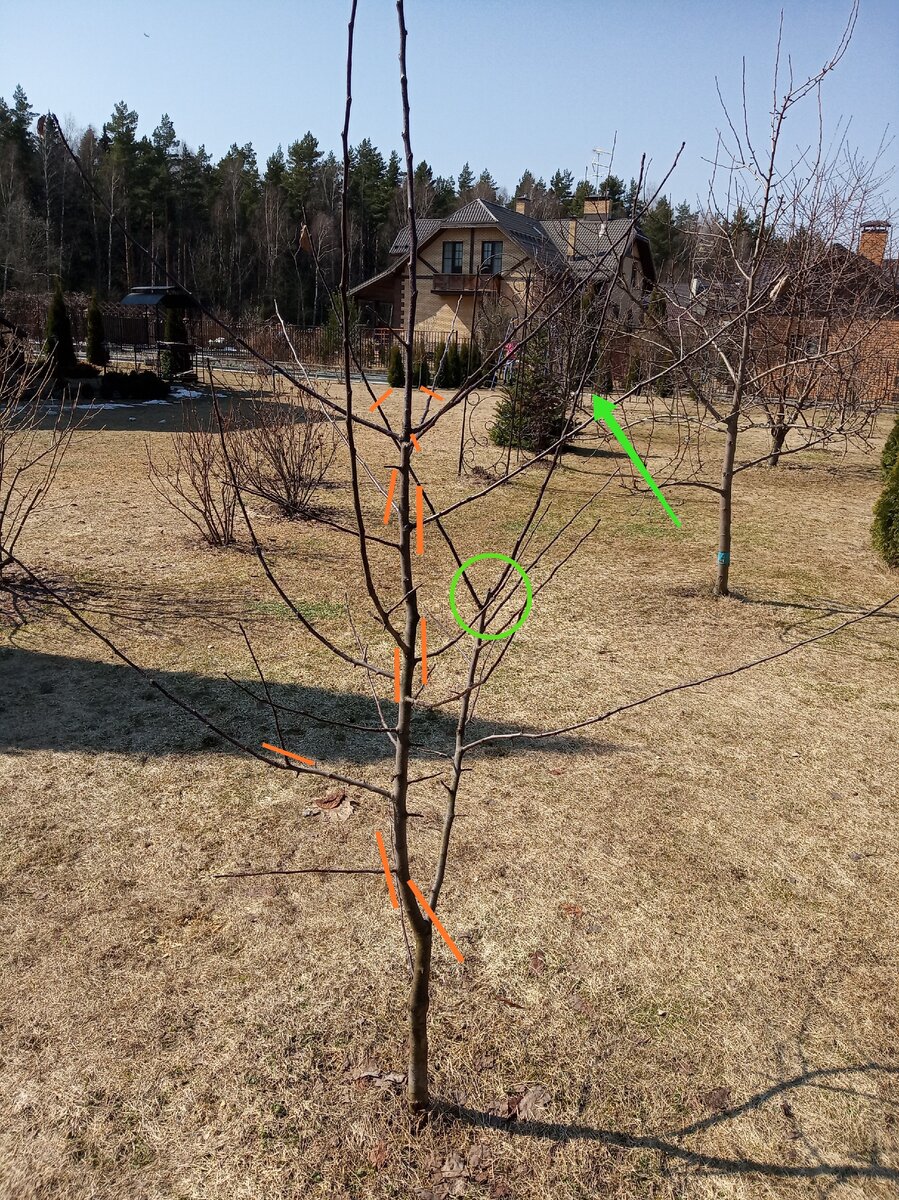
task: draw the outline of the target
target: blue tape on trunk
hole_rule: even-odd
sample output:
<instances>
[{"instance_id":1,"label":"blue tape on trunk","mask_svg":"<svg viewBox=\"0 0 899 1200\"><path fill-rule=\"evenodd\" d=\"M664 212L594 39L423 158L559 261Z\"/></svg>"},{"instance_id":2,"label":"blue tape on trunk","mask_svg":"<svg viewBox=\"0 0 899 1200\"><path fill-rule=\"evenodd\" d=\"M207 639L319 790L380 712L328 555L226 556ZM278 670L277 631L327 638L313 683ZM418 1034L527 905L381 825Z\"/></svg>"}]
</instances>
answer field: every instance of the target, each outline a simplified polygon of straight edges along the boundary
<instances>
[{"instance_id":1,"label":"blue tape on trunk","mask_svg":"<svg viewBox=\"0 0 899 1200\"><path fill-rule=\"evenodd\" d=\"M731 560L731 556L729 552L717 552L717 562L721 565L729 565Z\"/></svg>"}]
</instances>

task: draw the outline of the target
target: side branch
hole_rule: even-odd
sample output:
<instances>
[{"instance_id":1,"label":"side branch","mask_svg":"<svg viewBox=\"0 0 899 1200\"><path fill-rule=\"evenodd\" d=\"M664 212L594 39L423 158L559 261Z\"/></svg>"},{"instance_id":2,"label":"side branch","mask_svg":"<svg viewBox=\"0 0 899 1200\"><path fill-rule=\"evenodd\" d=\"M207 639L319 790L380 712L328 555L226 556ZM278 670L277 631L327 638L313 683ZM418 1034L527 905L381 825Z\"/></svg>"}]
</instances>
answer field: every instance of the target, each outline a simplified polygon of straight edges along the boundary
<instances>
[{"instance_id":1,"label":"side branch","mask_svg":"<svg viewBox=\"0 0 899 1200\"><path fill-rule=\"evenodd\" d=\"M516 739L527 740L538 740L560 736L597 724L621 713L674 693L690 689L735 675L791 654L801 648L829 637L855 624L874 616L899 601L899 592L880 604L825 631L780 650L735 667L694 680L674 685L609 710L597 716L556 729L537 733L528 733L521 731L505 734L489 735L467 744L463 749L467 752L479 746L489 743Z\"/></svg>"}]
</instances>

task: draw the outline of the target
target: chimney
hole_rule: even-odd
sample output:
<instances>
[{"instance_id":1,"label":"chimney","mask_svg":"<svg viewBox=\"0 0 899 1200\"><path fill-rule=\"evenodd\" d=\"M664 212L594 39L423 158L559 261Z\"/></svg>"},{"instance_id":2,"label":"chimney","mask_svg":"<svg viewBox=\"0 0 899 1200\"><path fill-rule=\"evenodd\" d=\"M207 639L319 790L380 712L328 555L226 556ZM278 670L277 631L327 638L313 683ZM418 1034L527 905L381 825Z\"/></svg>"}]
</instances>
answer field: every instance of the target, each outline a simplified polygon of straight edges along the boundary
<instances>
[{"instance_id":1,"label":"chimney","mask_svg":"<svg viewBox=\"0 0 899 1200\"><path fill-rule=\"evenodd\" d=\"M875 221L869 221L862 224L859 242L858 253L878 267L883 265L889 233L891 227L889 222Z\"/></svg>"},{"instance_id":2,"label":"chimney","mask_svg":"<svg viewBox=\"0 0 899 1200\"><path fill-rule=\"evenodd\" d=\"M523 195L515 199L514 208L515 212L529 217L531 208L531 199L529 195Z\"/></svg>"},{"instance_id":3,"label":"chimney","mask_svg":"<svg viewBox=\"0 0 899 1200\"><path fill-rule=\"evenodd\" d=\"M570 259L575 257L576 251L577 225L577 218L570 218L568 225L567 244L567 257Z\"/></svg>"},{"instance_id":4,"label":"chimney","mask_svg":"<svg viewBox=\"0 0 899 1200\"><path fill-rule=\"evenodd\" d=\"M583 216L588 217L600 216L608 220L610 203L609 198L603 198L596 195L586 196L584 202Z\"/></svg>"}]
</instances>

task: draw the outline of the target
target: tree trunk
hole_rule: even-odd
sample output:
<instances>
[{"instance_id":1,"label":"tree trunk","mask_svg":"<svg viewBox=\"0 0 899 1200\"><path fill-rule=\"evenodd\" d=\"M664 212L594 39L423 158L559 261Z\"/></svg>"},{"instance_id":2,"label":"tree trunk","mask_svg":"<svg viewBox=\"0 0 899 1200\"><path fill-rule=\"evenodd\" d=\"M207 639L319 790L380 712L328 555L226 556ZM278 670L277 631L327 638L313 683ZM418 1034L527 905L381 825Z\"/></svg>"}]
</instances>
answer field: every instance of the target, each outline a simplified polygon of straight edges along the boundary
<instances>
[{"instance_id":1,"label":"tree trunk","mask_svg":"<svg viewBox=\"0 0 899 1200\"><path fill-rule=\"evenodd\" d=\"M732 495L737 439L738 410L734 409L729 416L726 423L727 430L719 495L719 526L716 579L714 591L715 596L729 596L729 574L731 551Z\"/></svg>"},{"instance_id":2,"label":"tree trunk","mask_svg":"<svg viewBox=\"0 0 899 1200\"><path fill-rule=\"evenodd\" d=\"M426 1111L430 1103L429 1086L428 1036L427 1027L430 997L429 992L432 945L432 927L428 921L420 931L414 930L414 952L413 973L409 999L409 1048L407 1090L407 1097L414 1111L420 1113Z\"/></svg>"},{"instance_id":3,"label":"tree trunk","mask_svg":"<svg viewBox=\"0 0 899 1200\"><path fill-rule=\"evenodd\" d=\"M767 467L772 468L777 467L788 433L788 429L786 425L777 425L771 428L771 450L767 462Z\"/></svg>"}]
</instances>

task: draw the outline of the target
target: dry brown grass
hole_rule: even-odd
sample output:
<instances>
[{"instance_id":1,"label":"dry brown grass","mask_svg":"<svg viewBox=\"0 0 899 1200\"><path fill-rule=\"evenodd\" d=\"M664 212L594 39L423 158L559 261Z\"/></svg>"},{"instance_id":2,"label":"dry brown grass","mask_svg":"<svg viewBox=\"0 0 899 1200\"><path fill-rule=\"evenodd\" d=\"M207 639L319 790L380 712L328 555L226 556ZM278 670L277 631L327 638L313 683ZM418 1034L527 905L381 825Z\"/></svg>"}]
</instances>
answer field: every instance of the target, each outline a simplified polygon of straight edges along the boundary
<instances>
[{"instance_id":1,"label":"dry brown grass","mask_svg":"<svg viewBox=\"0 0 899 1200\"><path fill-rule=\"evenodd\" d=\"M441 912L466 957L463 968L438 947L432 1029L435 1095L461 1109L412 1136L397 1092L351 1078L369 1060L385 1072L403 1070L404 961L400 929L377 875L216 880L212 873L249 867L377 863L373 836L386 812L368 795L346 824L300 815L322 786L268 771L213 744L61 614L45 607L0 650L2 739L0 1195L11 1198L464 1197L891 1197L899 1186L897 974L897 611L755 671L642 707L561 745L482 754L466 784ZM676 532L655 503L613 486L601 500L602 525L583 557L543 594L480 714L507 727L576 719L669 683L735 664L830 625L898 589L867 545L877 475L873 458L819 453L739 478L733 582L742 599L711 599L715 510L705 495L678 495L684 526ZM370 713L364 680L304 640L273 598L250 554L203 549L149 488L141 431L124 416L113 430L81 432L22 555L83 600L131 653L249 736L272 737L267 714L224 684L224 672L253 676L235 621L242 616L273 679L307 705ZM344 592L359 593L350 544L321 526L284 524L260 512L260 528L292 592L342 641ZM539 474L499 490L486 518L464 510L453 527L465 552L506 548ZM291 747L382 781L390 775L387 755L296 718ZM457 495L454 427L424 445L421 466L435 499ZM440 793L431 782L419 787L413 853L425 877L436 847ZM538 1083L551 1097L541 1118L505 1126L482 1115L505 1096ZM555 486L559 513L571 510L609 460L570 456ZM445 622L450 560L430 538L426 609ZM150 439L163 445L174 418L156 407ZM348 492L336 487L328 502L346 511Z\"/></svg>"}]
</instances>

